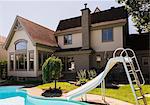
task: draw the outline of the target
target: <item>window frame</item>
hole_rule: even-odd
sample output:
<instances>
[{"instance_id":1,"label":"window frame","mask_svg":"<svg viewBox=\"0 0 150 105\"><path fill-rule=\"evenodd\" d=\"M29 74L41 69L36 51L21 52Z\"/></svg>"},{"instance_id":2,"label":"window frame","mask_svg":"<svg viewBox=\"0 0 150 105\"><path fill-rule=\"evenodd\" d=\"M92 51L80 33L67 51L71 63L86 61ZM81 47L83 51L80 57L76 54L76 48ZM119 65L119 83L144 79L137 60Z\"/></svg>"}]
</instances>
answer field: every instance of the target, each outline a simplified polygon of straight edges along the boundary
<instances>
[{"instance_id":1,"label":"window frame","mask_svg":"<svg viewBox=\"0 0 150 105\"><path fill-rule=\"evenodd\" d=\"M51 53L50 52L38 50L38 71L41 71L42 70L42 66L46 60L47 59L51 56Z\"/></svg>"},{"instance_id":2,"label":"window frame","mask_svg":"<svg viewBox=\"0 0 150 105\"><path fill-rule=\"evenodd\" d=\"M21 39L17 40L14 44L15 44L15 51L26 51L27 49L27 40ZM26 45L25 47L26 47L25 49L17 49L17 45L20 43L22 43L23 41Z\"/></svg>"},{"instance_id":3,"label":"window frame","mask_svg":"<svg viewBox=\"0 0 150 105\"><path fill-rule=\"evenodd\" d=\"M27 66L28 65L27 62L29 61L27 60L27 53L17 53L15 54L15 63L16 65L15 65L16 71L27 71ZM19 63L20 63L19 58L18 58L18 63L17 63L17 57L19 55L20 56L20 55L23 55L23 69L22 68L20 68ZM26 56L26 57L25 57ZM25 59L26 58L26 59Z\"/></svg>"},{"instance_id":4,"label":"window frame","mask_svg":"<svg viewBox=\"0 0 150 105\"><path fill-rule=\"evenodd\" d=\"M102 29L102 42L111 42L114 41L113 27L105 28ZM111 36L112 37L111 40L109 39L109 34L108 34L109 33L108 30L111 30L112 36ZM107 31L107 34L105 36L104 31ZM104 39L104 36L108 38ZM107 35L107 36L106 36Z\"/></svg>"},{"instance_id":5,"label":"window frame","mask_svg":"<svg viewBox=\"0 0 150 105\"><path fill-rule=\"evenodd\" d=\"M14 53L10 52L9 55L9 65L10 71L13 71L14 69L14 61L15 57ZM13 60L11 60L11 55L13 55ZM12 66L11 68L11 61L13 61Z\"/></svg>"},{"instance_id":6,"label":"window frame","mask_svg":"<svg viewBox=\"0 0 150 105\"><path fill-rule=\"evenodd\" d=\"M75 72L75 64L74 57L72 56L68 56L66 57L67 61L67 66L66 64L67 68L67 71L70 72Z\"/></svg>"},{"instance_id":7,"label":"window frame","mask_svg":"<svg viewBox=\"0 0 150 105\"><path fill-rule=\"evenodd\" d=\"M146 67L150 65L150 57L146 56L148 57L144 56L142 58L142 66L145 66ZM147 60L147 64L144 64L144 61Z\"/></svg>"},{"instance_id":8,"label":"window frame","mask_svg":"<svg viewBox=\"0 0 150 105\"><path fill-rule=\"evenodd\" d=\"M68 35L64 35L64 45L71 45L72 43L72 34L66 34ZM71 39L69 41L69 36ZM65 43L65 41L66 41L66 42Z\"/></svg>"},{"instance_id":9,"label":"window frame","mask_svg":"<svg viewBox=\"0 0 150 105\"><path fill-rule=\"evenodd\" d=\"M15 70L18 71L27 71L28 67L28 59L27 55L28 57L27 49L27 45L28 41L23 39L18 39L20 40L15 41L14 46L15 44L15 54L14 55L15 59L14 63L15 61ZM16 48L17 44L22 43L20 42L24 42L26 44L25 49L18 49ZM18 60L20 59L19 57L17 61L17 56L22 56L23 54L23 68L20 68L19 63L22 62Z\"/></svg>"},{"instance_id":10,"label":"window frame","mask_svg":"<svg viewBox=\"0 0 150 105\"><path fill-rule=\"evenodd\" d=\"M28 58L29 66L29 71L34 71L34 59L35 59L34 55L34 51L32 50L33 51L29 51L29 60ZM33 62L32 60L33 64L33 68L30 68L30 64L31 66L30 61L30 55L33 54Z\"/></svg>"}]
</instances>

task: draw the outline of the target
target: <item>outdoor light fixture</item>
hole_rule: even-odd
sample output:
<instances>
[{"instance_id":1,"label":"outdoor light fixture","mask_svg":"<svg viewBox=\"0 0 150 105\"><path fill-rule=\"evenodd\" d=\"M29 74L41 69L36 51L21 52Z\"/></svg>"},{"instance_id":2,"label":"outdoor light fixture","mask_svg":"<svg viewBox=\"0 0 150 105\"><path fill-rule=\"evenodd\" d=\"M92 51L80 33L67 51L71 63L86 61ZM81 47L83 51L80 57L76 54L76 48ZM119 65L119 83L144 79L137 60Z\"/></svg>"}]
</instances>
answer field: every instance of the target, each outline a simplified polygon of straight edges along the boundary
<instances>
[{"instance_id":1,"label":"outdoor light fixture","mask_svg":"<svg viewBox=\"0 0 150 105\"><path fill-rule=\"evenodd\" d=\"M101 57L100 56L96 56L96 61L99 62L101 61Z\"/></svg>"}]
</instances>

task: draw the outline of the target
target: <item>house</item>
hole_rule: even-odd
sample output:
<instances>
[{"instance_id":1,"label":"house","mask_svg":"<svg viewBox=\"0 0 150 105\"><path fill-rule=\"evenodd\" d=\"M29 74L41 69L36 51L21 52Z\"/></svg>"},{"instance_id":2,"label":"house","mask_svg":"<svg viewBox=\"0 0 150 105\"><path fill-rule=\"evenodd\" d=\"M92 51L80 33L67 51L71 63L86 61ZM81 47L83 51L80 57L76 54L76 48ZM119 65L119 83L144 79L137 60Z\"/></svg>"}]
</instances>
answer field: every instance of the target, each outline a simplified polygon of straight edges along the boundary
<instances>
[{"instance_id":1,"label":"house","mask_svg":"<svg viewBox=\"0 0 150 105\"><path fill-rule=\"evenodd\" d=\"M8 64L8 76L19 77L25 77L32 78L39 77L41 74L41 68L43 63L55 50L58 46L56 40L54 36L54 31L44 27L31 21L19 16L17 16L15 20L8 36L4 45L4 47L7 51L7 55L8 59L7 58Z\"/></svg>"},{"instance_id":2,"label":"house","mask_svg":"<svg viewBox=\"0 0 150 105\"><path fill-rule=\"evenodd\" d=\"M64 78L67 79L75 79L76 71L83 69L93 69L91 68L99 69L103 68L110 57L112 57L112 53L116 48L121 47L126 47L126 38L128 35L128 16L126 11L124 7L116 7L118 8L113 7L107 10L101 11L99 10L101 9L96 9L94 13L91 13L90 9L85 6L85 8L81 10L82 15L80 16L67 19L63 20L60 21L57 28L55 33L54 33L56 38L58 42L59 48L60 49L55 52L55 55L60 57L62 59L64 66L63 65L63 70Z\"/></svg>"},{"instance_id":3,"label":"house","mask_svg":"<svg viewBox=\"0 0 150 105\"><path fill-rule=\"evenodd\" d=\"M5 42L6 38L4 36L0 36L0 61L6 61L7 59L7 53L5 49L4 50L3 45Z\"/></svg>"},{"instance_id":4,"label":"house","mask_svg":"<svg viewBox=\"0 0 150 105\"><path fill-rule=\"evenodd\" d=\"M80 16L67 19L60 21L57 28L55 32L42 26L35 23L22 17L18 16L16 18L5 43L3 47L7 50L8 62L8 76L19 77L31 78L40 77L41 73L41 69L42 65L46 58L47 58L53 54L61 58L63 63L63 79L71 80L75 80L77 71L83 69L97 69L99 70L104 67L109 58L112 57L112 53L116 48L121 47L126 47L126 38L128 34L128 18L126 10L122 7L116 7L118 8L113 7L107 10L101 11L98 7L92 14L90 9L85 6L85 8L81 10L82 15Z\"/></svg>"},{"instance_id":5,"label":"house","mask_svg":"<svg viewBox=\"0 0 150 105\"><path fill-rule=\"evenodd\" d=\"M138 61L142 71L144 77L147 83L150 83L149 79L150 81L150 34L148 31L147 33L135 34L130 34L127 38L127 47L128 47L134 50L137 56Z\"/></svg>"}]
</instances>

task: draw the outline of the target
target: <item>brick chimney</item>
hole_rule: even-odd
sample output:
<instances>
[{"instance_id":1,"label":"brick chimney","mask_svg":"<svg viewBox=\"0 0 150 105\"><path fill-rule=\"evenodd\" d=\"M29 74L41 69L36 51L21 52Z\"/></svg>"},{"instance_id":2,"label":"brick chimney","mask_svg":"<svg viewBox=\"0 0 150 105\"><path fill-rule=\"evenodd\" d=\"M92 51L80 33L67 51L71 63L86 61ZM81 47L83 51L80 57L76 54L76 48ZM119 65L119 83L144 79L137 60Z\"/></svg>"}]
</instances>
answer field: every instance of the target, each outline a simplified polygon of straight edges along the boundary
<instances>
[{"instance_id":1,"label":"brick chimney","mask_svg":"<svg viewBox=\"0 0 150 105\"><path fill-rule=\"evenodd\" d=\"M86 7L87 5L88 4L84 4L85 6L85 8L81 10L82 14L81 19L82 33L82 49L89 49L90 47L90 32L91 18L90 12L91 12L89 8Z\"/></svg>"}]
</instances>

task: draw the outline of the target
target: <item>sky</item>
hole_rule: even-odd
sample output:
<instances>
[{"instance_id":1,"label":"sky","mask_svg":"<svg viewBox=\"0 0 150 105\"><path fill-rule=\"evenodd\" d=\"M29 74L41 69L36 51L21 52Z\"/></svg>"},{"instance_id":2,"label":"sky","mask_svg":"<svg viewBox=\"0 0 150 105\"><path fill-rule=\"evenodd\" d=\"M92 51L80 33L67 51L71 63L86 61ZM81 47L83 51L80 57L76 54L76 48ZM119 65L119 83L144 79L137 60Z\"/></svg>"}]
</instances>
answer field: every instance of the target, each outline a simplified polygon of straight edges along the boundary
<instances>
[{"instance_id":1,"label":"sky","mask_svg":"<svg viewBox=\"0 0 150 105\"><path fill-rule=\"evenodd\" d=\"M5 36L7 37L14 21L15 17L18 15L37 23L51 29L55 31L60 20L61 20L73 17L79 16L81 15L81 11L80 10L84 8L84 3L88 3L87 7L90 8L91 12L94 12L95 8L98 7L102 10L110 9L112 7L116 7L121 6L114 0L19 0L0 0L0 35ZM131 19L129 19L129 33L134 33L136 32L132 22L131 23Z\"/></svg>"}]
</instances>

